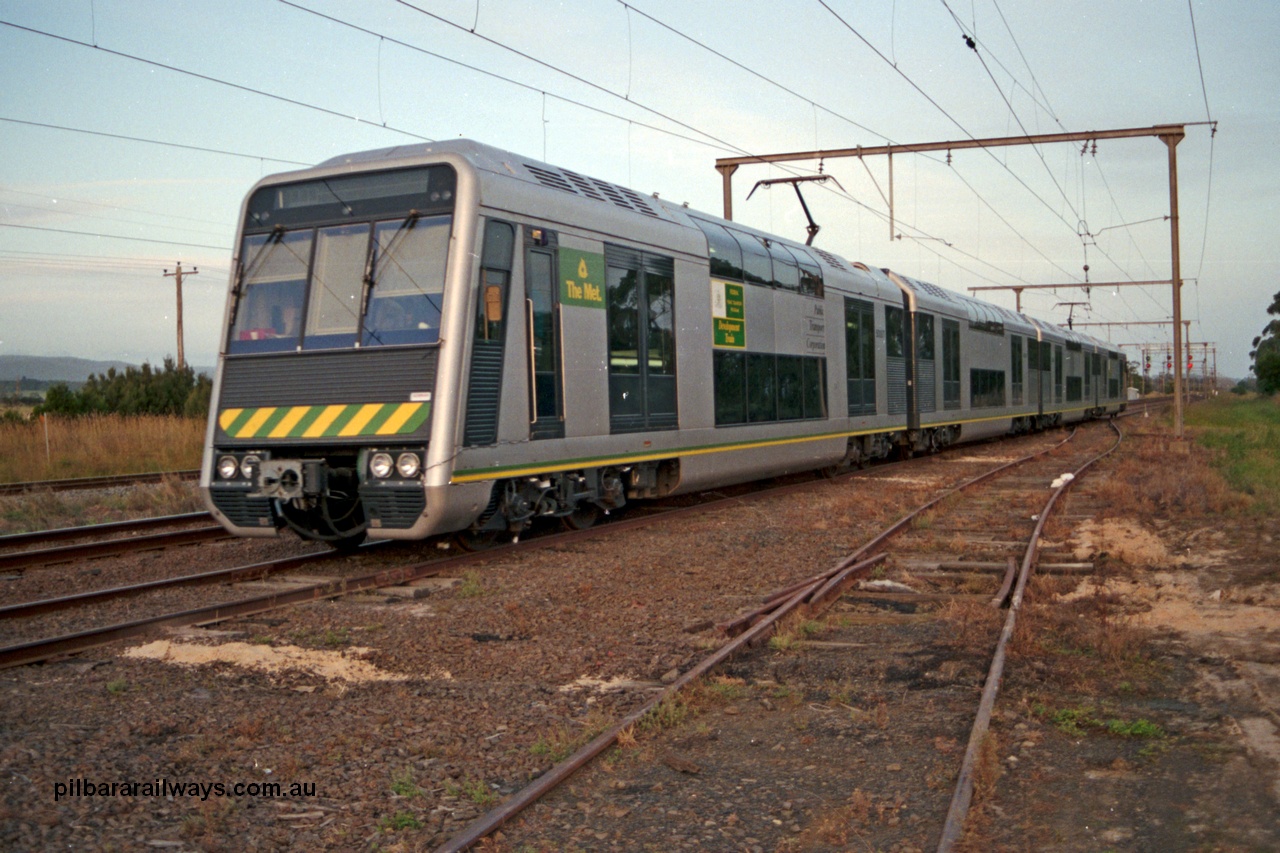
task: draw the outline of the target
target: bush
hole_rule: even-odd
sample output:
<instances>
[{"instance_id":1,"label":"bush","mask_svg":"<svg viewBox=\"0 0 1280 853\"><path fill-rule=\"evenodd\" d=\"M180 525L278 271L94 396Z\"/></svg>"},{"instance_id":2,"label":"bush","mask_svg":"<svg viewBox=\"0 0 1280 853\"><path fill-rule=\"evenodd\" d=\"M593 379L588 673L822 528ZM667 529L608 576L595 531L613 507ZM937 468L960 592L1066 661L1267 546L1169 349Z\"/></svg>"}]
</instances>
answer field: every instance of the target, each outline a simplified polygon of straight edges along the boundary
<instances>
[{"instance_id":1,"label":"bush","mask_svg":"<svg viewBox=\"0 0 1280 853\"><path fill-rule=\"evenodd\" d=\"M205 374L197 377L190 365L179 369L171 358L166 358L162 370L155 370L146 362L140 368L128 367L122 374L112 367L106 374L93 374L79 391L72 391L64 382L49 387L44 403L34 409L34 414L55 414L65 416L76 416L92 414L155 415L176 415L204 418L208 413L212 382Z\"/></svg>"}]
</instances>

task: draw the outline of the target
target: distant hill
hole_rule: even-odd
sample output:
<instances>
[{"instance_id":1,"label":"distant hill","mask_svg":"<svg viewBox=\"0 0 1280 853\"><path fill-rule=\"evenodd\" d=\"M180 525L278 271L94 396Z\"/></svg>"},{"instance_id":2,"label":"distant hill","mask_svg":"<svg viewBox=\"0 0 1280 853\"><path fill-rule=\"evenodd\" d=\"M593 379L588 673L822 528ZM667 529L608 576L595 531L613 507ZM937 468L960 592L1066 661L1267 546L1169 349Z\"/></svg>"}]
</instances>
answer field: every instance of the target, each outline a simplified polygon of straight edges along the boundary
<instances>
[{"instance_id":1,"label":"distant hill","mask_svg":"<svg viewBox=\"0 0 1280 853\"><path fill-rule=\"evenodd\" d=\"M104 374L113 367L119 372L131 366L140 366L121 361L104 361L67 357L50 357L15 355L0 355L0 391L10 391L18 380L24 378L44 383L65 382L77 385L86 381L92 374ZM193 366L197 374L204 373L213 376L213 368ZM160 368L164 365L162 361L152 363L153 367Z\"/></svg>"}]
</instances>

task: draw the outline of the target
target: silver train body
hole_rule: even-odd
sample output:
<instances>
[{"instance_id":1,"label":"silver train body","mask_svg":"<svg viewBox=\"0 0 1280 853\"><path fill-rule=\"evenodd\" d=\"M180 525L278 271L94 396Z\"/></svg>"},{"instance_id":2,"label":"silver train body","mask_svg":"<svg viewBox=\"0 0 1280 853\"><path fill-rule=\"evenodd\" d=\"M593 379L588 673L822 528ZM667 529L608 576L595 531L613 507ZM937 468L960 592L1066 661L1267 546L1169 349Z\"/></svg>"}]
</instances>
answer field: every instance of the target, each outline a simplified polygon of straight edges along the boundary
<instances>
[{"instance_id":1,"label":"silver train body","mask_svg":"<svg viewBox=\"0 0 1280 853\"><path fill-rule=\"evenodd\" d=\"M581 526L631 500L670 495L803 470L848 467L898 451L914 452L1114 413L1124 408L1126 363L1114 347L1052 324L528 158L465 140L360 153L259 181L244 202L200 483L212 513L230 532L271 537L290 527L302 536L342 544L364 539L416 539L454 531L474 541L518 532L541 516Z\"/></svg>"}]
</instances>

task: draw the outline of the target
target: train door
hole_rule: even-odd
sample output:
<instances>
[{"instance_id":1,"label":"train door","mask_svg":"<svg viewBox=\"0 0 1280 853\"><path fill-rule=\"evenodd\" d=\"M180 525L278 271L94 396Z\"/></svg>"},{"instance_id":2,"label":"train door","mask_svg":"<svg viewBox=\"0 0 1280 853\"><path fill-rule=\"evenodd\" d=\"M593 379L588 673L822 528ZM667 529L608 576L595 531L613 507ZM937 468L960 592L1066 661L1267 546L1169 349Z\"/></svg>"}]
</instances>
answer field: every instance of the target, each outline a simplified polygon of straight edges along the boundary
<instances>
[{"instance_id":1,"label":"train door","mask_svg":"<svg viewBox=\"0 0 1280 853\"><path fill-rule=\"evenodd\" d=\"M892 306L885 307L887 389L888 393L888 415L903 415L908 413L908 374L905 320L904 309Z\"/></svg>"},{"instance_id":2,"label":"train door","mask_svg":"<svg viewBox=\"0 0 1280 853\"><path fill-rule=\"evenodd\" d=\"M677 428L678 424L675 345L674 259L625 247L605 244L608 341L610 428L615 433Z\"/></svg>"},{"instance_id":3,"label":"train door","mask_svg":"<svg viewBox=\"0 0 1280 853\"><path fill-rule=\"evenodd\" d=\"M1037 414L1042 416L1044 412L1040 363L1040 341L1027 337L1027 347L1028 397L1027 403L1036 406Z\"/></svg>"},{"instance_id":4,"label":"train door","mask_svg":"<svg viewBox=\"0 0 1280 853\"><path fill-rule=\"evenodd\" d=\"M530 435L532 439L564 437L562 362L560 305L558 295L558 277L557 238L555 232L540 228L527 227L525 257L526 311L530 386L529 399Z\"/></svg>"},{"instance_id":5,"label":"train door","mask_svg":"<svg viewBox=\"0 0 1280 853\"><path fill-rule=\"evenodd\" d=\"M506 332L506 318L515 240L515 226L495 219L486 223L481 259L480 288L469 375L463 438L463 445L470 447L490 445L497 443Z\"/></svg>"},{"instance_id":6,"label":"train door","mask_svg":"<svg viewBox=\"0 0 1280 853\"><path fill-rule=\"evenodd\" d=\"M961 409L960 327L959 321L942 319L943 387L943 407L948 410Z\"/></svg>"},{"instance_id":7,"label":"train door","mask_svg":"<svg viewBox=\"0 0 1280 853\"><path fill-rule=\"evenodd\" d=\"M1053 349L1054 361L1053 360L1054 397L1055 403L1060 404L1063 402L1063 371L1064 351L1062 345L1055 345Z\"/></svg>"},{"instance_id":8,"label":"train door","mask_svg":"<svg viewBox=\"0 0 1280 853\"><path fill-rule=\"evenodd\" d=\"M937 382L935 326L934 315L917 312L914 319L916 336L915 359L915 371L917 403L917 412L922 413L936 412Z\"/></svg>"}]
</instances>

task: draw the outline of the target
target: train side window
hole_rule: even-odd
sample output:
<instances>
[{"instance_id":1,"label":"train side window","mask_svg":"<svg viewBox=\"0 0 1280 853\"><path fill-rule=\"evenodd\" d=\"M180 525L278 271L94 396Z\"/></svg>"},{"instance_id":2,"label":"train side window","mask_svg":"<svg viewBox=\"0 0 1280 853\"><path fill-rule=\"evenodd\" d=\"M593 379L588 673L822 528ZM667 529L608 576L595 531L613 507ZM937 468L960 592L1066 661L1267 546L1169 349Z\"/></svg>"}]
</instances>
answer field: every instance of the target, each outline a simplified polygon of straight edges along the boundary
<instances>
[{"instance_id":1,"label":"train side window","mask_svg":"<svg viewBox=\"0 0 1280 853\"><path fill-rule=\"evenodd\" d=\"M724 227L717 224L694 219L695 224L702 230L708 241L710 275L718 277L739 280L743 279L743 269L742 250L738 242Z\"/></svg>"},{"instance_id":2,"label":"train side window","mask_svg":"<svg viewBox=\"0 0 1280 853\"><path fill-rule=\"evenodd\" d=\"M824 294L824 287L821 267L808 253L801 249L791 248L792 253L796 256L800 272L800 292L804 294L822 298Z\"/></svg>"},{"instance_id":3,"label":"train side window","mask_svg":"<svg viewBox=\"0 0 1280 853\"><path fill-rule=\"evenodd\" d=\"M482 259L481 289L477 330L479 340L501 340L504 327L506 296L511 271L514 245L514 227L509 223L491 220L486 225Z\"/></svg>"},{"instance_id":4,"label":"train side window","mask_svg":"<svg viewBox=\"0 0 1280 853\"><path fill-rule=\"evenodd\" d=\"M960 328L959 321L942 319L943 380L943 409L959 409L961 405Z\"/></svg>"},{"instance_id":5,"label":"train side window","mask_svg":"<svg viewBox=\"0 0 1280 853\"><path fill-rule=\"evenodd\" d=\"M1011 368L1010 372L1011 390L1011 405L1021 405L1023 401L1023 384L1024 380L1023 367L1023 338L1018 335L1010 335Z\"/></svg>"},{"instance_id":6,"label":"train side window","mask_svg":"<svg viewBox=\"0 0 1280 853\"><path fill-rule=\"evenodd\" d=\"M779 421L804 419L804 358L796 356L777 356L778 403L777 414Z\"/></svg>"},{"instance_id":7,"label":"train side window","mask_svg":"<svg viewBox=\"0 0 1280 853\"><path fill-rule=\"evenodd\" d=\"M916 352L918 360L931 361L935 359L935 349L934 318L932 314L917 313L916 319L917 347Z\"/></svg>"},{"instance_id":8,"label":"train side window","mask_svg":"<svg viewBox=\"0 0 1280 853\"><path fill-rule=\"evenodd\" d=\"M748 421L753 422L766 422L778 420L777 393L777 358L772 354L748 354L747 361L748 400Z\"/></svg>"},{"instance_id":9,"label":"train side window","mask_svg":"<svg viewBox=\"0 0 1280 853\"><path fill-rule=\"evenodd\" d=\"M306 282L311 260L314 230L293 231L246 236L241 253L238 292L227 348L229 354L294 350L300 341L302 319L306 296Z\"/></svg>"},{"instance_id":10,"label":"train side window","mask_svg":"<svg viewBox=\"0 0 1280 853\"><path fill-rule=\"evenodd\" d=\"M799 292L800 288L800 273L798 265L794 257L788 250L786 246L775 241L770 241L768 247L773 263L773 286L782 289Z\"/></svg>"},{"instance_id":11,"label":"train side window","mask_svg":"<svg viewBox=\"0 0 1280 853\"><path fill-rule=\"evenodd\" d=\"M970 381L971 393L971 408L1003 407L1005 403L1005 371L1001 371L986 369L972 368Z\"/></svg>"},{"instance_id":12,"label":"train side window","mask_svg":"<svg viewBox=\"0 0 1280 853\"><path fill-rule=\"evenodd\" d=\"M826 397L826 362L825 358L808 357L803 359L804 419L822 419L828 416Z\"/></svg>"},{"instance_id":13,"label":"train side window","mask_svg":"<svg viewBox=\"0 0 1280 853\"><path fill-rule=\"evenodd\" d=\"M845 298L846 377L848 393L848 415L876 414L875 372L875 339L874 306L869 302Z\"/></svg>"},{"instance_id":14,"label":"train side window","mask_svg":"<svg viewBox=\"0 0 1280 853\"><path fill-rule=\"evenodd\" d=\"M713 352L715 422L716 426L742 424L747 422L746 354L718 350Z\"/></svg>"},{"instance_id":15,"label":"train side window","mask_svg":"<svg viewBox=\"0 0 1280 853\"><path fill-rule=\"evenodd\" d=\"M1063 399L1063 348L1060 344L1052 348L1054 353L1053 362L1055 403L1061 403ZM1045 347L1051 346L1046 342Z\"/></svg>"},{"instance_id":16,"label":"train side window","mask_svg":"<svg viewBox=\"0 0 1280 853\"><path fill-rule=\"evenodd\" d=\"M886 306L885 312L886 320L886 342L887 356L893 358L905 358L904 313L903 309L890 306Z\"/></svg>"},{"instance_id":17,"label":"train side window","mask_svg":"<svg viewBox=\"0 0 1280 853\"><path fill-rule=\"evenodd\" d=\"M773 281L773 264L771 256L761 240L755 236L740 232L729 231L737 238L743 253L743 277L746 282L766 286L771 286Z\"/></svg>"}]
</instances>

